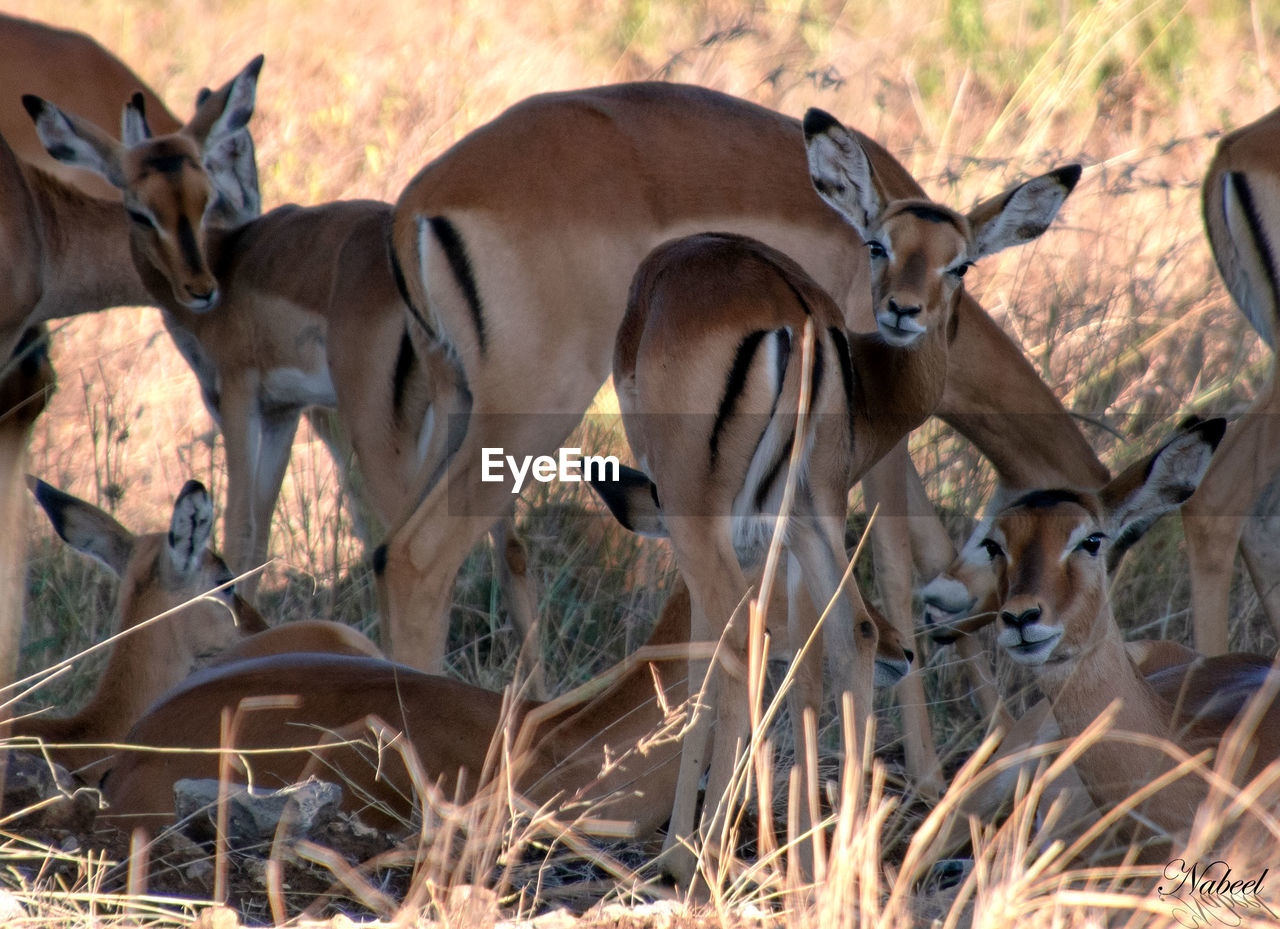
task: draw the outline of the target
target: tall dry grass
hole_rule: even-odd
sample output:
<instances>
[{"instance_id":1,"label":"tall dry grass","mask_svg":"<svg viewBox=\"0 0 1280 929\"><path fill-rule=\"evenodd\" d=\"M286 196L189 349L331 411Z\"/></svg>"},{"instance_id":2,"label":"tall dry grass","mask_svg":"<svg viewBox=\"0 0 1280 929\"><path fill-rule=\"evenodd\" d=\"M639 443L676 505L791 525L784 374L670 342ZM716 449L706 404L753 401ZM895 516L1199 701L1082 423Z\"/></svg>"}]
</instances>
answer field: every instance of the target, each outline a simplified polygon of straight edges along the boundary
<instances>
[{"instance_id":1,"label":"tall dry grass","mask_svg":"<svg viewBox=\"0 0 1280 929\"><path fill-rule=\"evenodd\" d=\"M402 0L160 4L141 0L8 0L5 10L88 31L130 63L181 114L200 86L221 81L258 51L267 53L255 121L265 206L359 196L392 199L418 168L464 134L530 93L640 78L694 81L798 115L810 104L826 108L881 140L941 199L962 204L1066 158L1089 166L1060 226L1028 249L987 263L967 284L1026 350L1044 377L1085 420L1085 431L1108 463L1131 458L1188 410L1227 412L1244 406L1272 363L1218 283L1200 227L1197 187L1218 131L1250 121L1278 102L1273 55L1280 17L1274 4L1194 0L1027 0L986 5L977 0L930 0L915 4L766 0L748 5L712 0L561 0L419 3ZM172 351L154 310L118 310L60 325L54 346L62 387L38 428L31 468L47 480L112 509L132 528L156 526L183 481L193 474L222 491L222 450L185 365ZM592 513L581 496L558 495L526 499L521 511L551 629L544 643L550 667L564 669L569 687L640 641L671 567L664 552L629 540ZM338 503L338 481L320 443L305 434L298 442L275 528L268 606L277 615L331 615L370 627L373 601L360 545ZM68 557L34 515L25 666L42 666L100 636L109 592L95 571ZM1113 584L1119 617L1144 634L1183 635L1187 593L1177 525L1160 525ZM515 639L498 611L487 552L477 551L459 583L452 664L468 678L499 687L513 668ZM969 447L933 423L912 444L934 498L958 533L989 490L992 477ZM934 719L953 767L977 745L981 732L943 652L932 654L928 679ZM973 913L1015 913L1037 925L1055 925L1053 907L1024 909L993 866L979 866L976 895L1014 902ZM1275 643L1248 588L1235 598L1235 645L1273 651ZM856 845L868 824L892 817L874 791L847 839ZM867 878L880 872L855 849L840 862ZM618 442L603 416L584 443ZM991 852L992 860L1029 863L1008 850ZM840 741L836 725L823 734L828 752ZM892 895L882 883L866 899Z\"/></svg>"}]
</instances>

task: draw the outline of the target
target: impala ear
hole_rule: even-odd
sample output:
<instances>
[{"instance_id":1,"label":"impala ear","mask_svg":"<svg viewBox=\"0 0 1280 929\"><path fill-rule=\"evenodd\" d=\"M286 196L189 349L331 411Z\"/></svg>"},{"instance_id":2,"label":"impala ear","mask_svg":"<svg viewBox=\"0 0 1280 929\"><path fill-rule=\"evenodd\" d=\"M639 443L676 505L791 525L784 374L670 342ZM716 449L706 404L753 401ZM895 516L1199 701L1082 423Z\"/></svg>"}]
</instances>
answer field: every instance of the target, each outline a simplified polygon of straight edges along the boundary
<instances>
[{"instance_id":1,"label":"impala ear","mask_svg":"<svg viewBox=\"0 0 1280 929\"><path fill-rule=\"evenodd\" d=\"M253 113L256 101L256 86L264 59L262 55L258 55L224 86L213 92L201 89L195 114L184 128L202 147L217 144L222 138L245 128Z\"/></svg>"},{"instance_id":2,"label":"impala ear","mask_svg":"<svg viewBox=\"0 0 1280 929\"><path fill-rule=\"evenodd\" d=\"M589 483L621 525L625 528L639 535L663 538L667 537L667 531L663 522L655 484L641 471L621 465L618 480L590 479Z\"/></svg>"},{"instance_id":3,"label":"impala ear","mask_svg":"<svg viewBox=\"0 0 1280 929\"><path fill-rule=\"evenodd\" d=\"M189 575L200 566L202 554L207 546L212 531L213 519L213 509L208 493L203 484L194 480L188 480L176 498L167 540L170 559L177 572L183 576Z\"/></svg>"},{"instance_id":4,"label":"impala ear","mask_svg":"<svg viewBox=\"0 0 1280 929\"><path fill-rule=\"evenodd\" d=\"M59 536L75 550L100 562L118 577L122 577L133 550L135 536L109 515L97 507L57 489L37 478L27 475L28 486Z\"/></svg>"},{"instance_id":5,"label":"impala ear","mask_svg":"<svg viewBox=\"0 0 1280 929\"><path fill-rule=\"evenodd\" d=\"M1056 217L1061 206L1080 178L1081 166L1072 164L1025 182L977 205L968 215L973 233L974 252L968 258L973 261L1007 248L1033 240L1043 233Z\"/></svg>"},{"instance_id":6,"label":"impala ear","mask_svg":"<svg viewBox=\"0 0 1280 929\"><path fill-rule=\"evenodd\" d=\"M135 92L130 100L124 107L122 119L121 139L126 147L132 147L141 144L152 137L152 133L147 122L145 111L145 101L143 95L139 92Z\"/></svg>"},{"instance_id":7,"label":"impala ear","mask_svg":"<svg viewBox=\"0 0 1280 929\"><path fill-rule=\"evenodd\" d=\"M819 196L840 213L866 239L871 225L888 201L880 187L869 158L856 136L831 115L817 108L811 108L805 114L803 125L811 181Z\"/></svg>"},{"instance_id":8,"label":"impala ear","mask_svg":"<svg viewBox=\"0 0 1280 929\"><path fill-rule=\"evenodd\" d=\"M1099 495L1107 509L1115 549L1135 539L1162 515L1177 508L1195 492L1210 465L1213 455L1225 432L1226 423L1223 418L1192 422L1188 428L1178 431L1150 456L1127 468L1100 491Z\"/></svg>"},{"instance_id":9,"label":"impala ear","mask_svg":"<svg viewBox=\"0 0 1280 929\"><path fill-rule=\"evenodd\" d=\"M35 95L25 94L22 98L23 105L34 122L37 134L49 155L60 162L92 171L104 177L114 186L124 189L125 177L121 164L122 144L89 121L68 113Z\"/></svg>"}]
</instances>

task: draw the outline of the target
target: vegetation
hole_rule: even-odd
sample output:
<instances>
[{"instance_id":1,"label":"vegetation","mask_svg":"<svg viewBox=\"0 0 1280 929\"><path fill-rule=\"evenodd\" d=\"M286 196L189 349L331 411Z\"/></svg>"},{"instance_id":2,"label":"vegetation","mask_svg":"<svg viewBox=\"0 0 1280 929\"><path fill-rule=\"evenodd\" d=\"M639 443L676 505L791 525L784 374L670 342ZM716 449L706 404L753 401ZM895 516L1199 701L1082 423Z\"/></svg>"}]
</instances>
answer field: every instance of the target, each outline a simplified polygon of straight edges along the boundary
<instances>
[{"instance_id":1,"label":"vegetation","mask_svg":"<svg viewBox=\"0 0 1280 929\"><path fill-rule=\"evenodd\" d=\"M1105 462L1132 460L1188 412L1229 413L1246 405L1272 361L1225 293L1210 259L1199 216L1199 183L1218 133L1250 121L1280 102L1271 52L1280 33L1280 6L1270 2L1139 0L926 0L911 4L821 0L545 0L427 3L399 0L165 4L141 0L8 0L6 10L88 31L144 75L177 113L259 51L267 55L254 121L265 206L363 196L392 200L421 165L513 102L538 91L648 78L703 83L796 115L817 104L881 140L941 200L961 204L1068 158L1088 166L1059 226L1032 246L987 262L965 281L1075 412ZM877 767L865 805L844 792L825 885L810 899L771 870L735 871L713 917L735 923L776 911L798 925L903 925L935 915L947 925L1175 924L1134 885L1069 871L1060 851L1040 858L1026 814L978 842L975 870L961 889L933 895L914 883L908 837L922 834L920 808L899 799ZM199 476L219 495L225 483L221 448L192 378L151 309L123 309L58 325L54 357L61 388L36 430L31 469L49 482L98 503L138 530L157 527L185 479ZM625 536L581 493L526 494L519 515L534 558L545 621L544 651L569 689L640 642L672 575L666 549ZM364 553L323 446L307 434L299 438L276 522L264 610L275 619L324 615L374 629L374 598ZM40 668L104 636L108 583L64 549L33 513L24 668ZM1135 634L1185 638L1188 594L1177 520L1162 523L1131 557L1114 586L1117 613ZM502 617L488 549L481 549L458 582L450 660L455 672L493 688L510 679L517 639ZM991 489L988 469L968 446L934 422L913 438L914 457L957 536ZM944 651L933 651L926 671L936 729L953 771L979 746L981 729ZM1273 654L1277 645L1246 583L1234 597L1233 646ZM586 424L582 444L626 454L606 390ZM51 922L93 922L93 868L81 893L46 896ZM1239 861L1267 866L1273 835L1239 850ZM893 717L884 715L880 746L894 784ZM528 833L503 837L503 856L531 847ZM826 750L841 744L838 720L822 736ZM441 897L437 911L467 921ZM1002 667L1004 683L1016 690L1018 675Z\"/></svg>"}]
</instances>

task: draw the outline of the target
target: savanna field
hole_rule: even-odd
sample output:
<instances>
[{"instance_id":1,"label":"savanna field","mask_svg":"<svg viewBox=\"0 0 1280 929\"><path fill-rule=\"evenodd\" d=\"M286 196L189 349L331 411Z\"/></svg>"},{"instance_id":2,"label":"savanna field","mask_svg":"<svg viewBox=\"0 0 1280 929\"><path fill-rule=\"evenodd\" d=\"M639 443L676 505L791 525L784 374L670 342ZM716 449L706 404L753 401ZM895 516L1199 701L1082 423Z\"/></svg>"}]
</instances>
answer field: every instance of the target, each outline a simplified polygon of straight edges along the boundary
<instances>
[{"instance_id":1,"label":"savanna field","mask_svg":"<svg viewBox=\"0 0 1280 929\"><path fill-rule=\"evenodd\" d=\"M1069 160L1086 170L1056 225L1032 244L986 259L964 283L1017 342L1112 470L1153 449L1186 414L1237 415L1270 377L1274 358L1232 302L1213 263L1200 214L1200 185L1218 137L1280 104L1280 3L1176 2L780 2L443 2L300 0L214 3L5 1L4 11L86 31L137 71L178 116L187 116L199 88L223 83L258 52L266 54L252 124L265 209L351 198L394 200L420 167L515 102L535 93L649 78L703 84L796 116L817 105L884 144L937 200L961 207ZM314 916L482 927L513 919L569 920L562 906L595 925L1002 926L1280 925L1266 908L1195 915L1150 891L1153 878L1115 866L1089 871L1065 849L1037 847L1026 808L975 839L972 869L949 881L923 863L931 837L958 814L916 798L904 773L896 710L881 697L877 757L860 800L856 771L830 790L833 824L816 889L799 889L757 839L758 810L776 802L785 833L785 769L741 827L743 843L710 901L686 908L643 867L654 849L622 845L583 857L524 819L495 837L462 813L428 843L363 871L316 857L281 911L249 877L236 889L239 920L269 922L314 904ZM58 391L34 431L29 471L103 508L137 532L163 528L178 490L190 476L207 483L218 507L226 488L222 445L193 378L152 308L115 310L52 324ZM516 512L538 588L543 656L555 694L582 684L642 644L676 573L667 546L624 533L585 489L539 487L524 494ZM335 618L377 635L376 594L359 528L324 445L303 425L278 506L259 604L272 624L300 618ZM202 909L124 890L123 847L35 848L0 820L0 883L24 903L13 926L190 925ZM107 636L115 582L60 542L33 506L27 517L30 543L22 672L39 670ZM1165 517L1129 555L1112 583L1113 610L1129 636L1189 640L1189 582L1178 517ZM456 587L448 661L451 673L494 690L511 680L519 640L502 607L489 545L474 551ZM938 420L912 434L912 456L955 540L965 537L995 481L979 454ZM950 651L921 638L916 647L935 737L954 791L962 792L985 728ZM1280 868L1280 826L1218 844L1225 799L1198 821L1189 852L1217 848L1240 876ZM1231 648L1273 655L1278 642L1240 569L1231 602ZM631 460L608 385L568 445ZM73 707L88 694L102 660L94 655L23 704ZM845 734L834 703L820 735L819 769L834 781ZM997 656L997 673L1015 711L1027 705L1031 676ZM394 902L426 874L437 881L402 910ZM795 752L779 724L772 740L780 765ZM864 590L875 598L870 554L858 562ZM855 490L851 538L866 524ZM1280 890L1260 896L1280 913Z\"/></svg>"}]
</instances>

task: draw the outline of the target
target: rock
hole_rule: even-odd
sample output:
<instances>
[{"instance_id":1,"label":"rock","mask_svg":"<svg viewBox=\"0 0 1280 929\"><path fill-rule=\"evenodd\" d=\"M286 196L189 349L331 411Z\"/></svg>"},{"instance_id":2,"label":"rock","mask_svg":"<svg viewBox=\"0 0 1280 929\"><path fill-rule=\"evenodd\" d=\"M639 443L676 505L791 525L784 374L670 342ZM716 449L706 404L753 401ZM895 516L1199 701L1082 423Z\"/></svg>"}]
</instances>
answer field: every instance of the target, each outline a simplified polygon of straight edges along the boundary
<instances>
[{"instance_id":1,"label":"rock","mask_svg":"<svg viewBox=\"0 0 1280 929\"><path fill-rule=\"evenodd\" d=\"M256 792L239 785L231 785L228 794L227 828L229 845L238 851L264 850L271 842L280 823L284 820L291 836L308 836L326 826L338 816L342 795L340 786L312 779L271 792ZM176 814L185 834L197 841L212 841L216 832L219 781L183 779L174 784Z\"/></svg>"},{"instance_id":2,"label":"rock","mask_svg":"<svg viewBox=\"0 0 1280 929\"><path fill-rule=\"evenodd\" d=\"M90 829L101 806L101 795L94 789L78 786L67 770L37 753L23 750L10 750L8 754L3 798L0 807L7 816L25 810L31 811L13 820L24 829L50 829L84 832Z\"/></svg>"}]
</instances>

